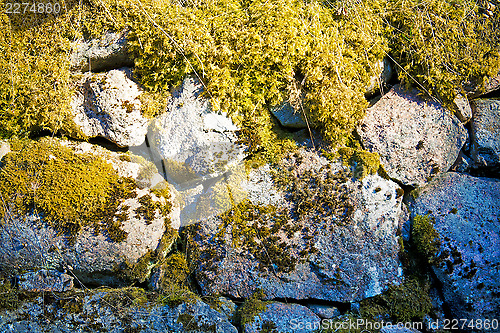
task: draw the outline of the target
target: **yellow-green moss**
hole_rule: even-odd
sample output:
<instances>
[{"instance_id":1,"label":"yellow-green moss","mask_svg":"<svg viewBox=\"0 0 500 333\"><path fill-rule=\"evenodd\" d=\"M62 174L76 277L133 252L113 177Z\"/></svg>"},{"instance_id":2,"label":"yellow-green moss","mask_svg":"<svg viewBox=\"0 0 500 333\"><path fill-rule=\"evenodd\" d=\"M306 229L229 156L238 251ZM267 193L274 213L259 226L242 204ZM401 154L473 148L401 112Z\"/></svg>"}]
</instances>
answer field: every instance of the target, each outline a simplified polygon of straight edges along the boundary
<instances>
[{"instance_id":1,"label":"yellow-green moss","mask_svg":"<svg viewBox=\"0 0 500 333\"><path fill-rule=\"evenodd\" d=\"M4 202L9 204L14 213L23 214L32 210L43 215L46 222L59 232L75 237L79 230L85 226L92 226L98 231L102 231L114 241L120 241L126 238L127 234L120 228L119 204L125 199L135 195L135 185L133 180L119 177L110 164L98 157L88 154L77 154L53 140L34 141L26 140L17 142L12 146L18 149L6 155L2 160L2 167L0 173L0 189ZM1 209L1 217L5 214L4 205Z\"/></svg>"},{"instance_id":2,"label":"yellow-green moss","mask_svg":"<svg viewBox=\"0 0 500 333\"><path fill-rule=\"evenodd\" d=\"M162 273L160 284L160 289L167 291L171 289L173 285L177 286L182 287L187 285L187 279L190 272L187 261L185 255L178 253L174 253L167 258L159 267Z\"/></svg>"},{"instance_id":3,"label":"yellow-green moss","mask_svg":"<svg viewBox=\"0 0 500 333\"><path fill-rule=\"evenodd\" d=\"M361 302L360 312L362 317L373 320L379 320L388 314L394 322L401 322L422 321L423 317L432 310L432 304L429 295L429 285L414 278L412 278L398 286L391 286L382 294L373 298L367 299Z\"/></svg>"},{"instance_id":4,"label":"yellow-green moss","mask_svg":"<svg viewBox=\"0 0 500 333\"><path fill-rule=\"evenodd\" d=\"M255 317L257 316L262 312L266 310L267 305L272 302L266 301L261 300L266 297L261 290L257 290L250 298L246 299L244 303L238 308L237 316L240 321L242 328L246 324L251 323L255 321Z\"/></svg>"},{"instance_id":5,"label":"yellow-green moss","mask_svg":"<svg viewBox=\"0 0 500 333\"><path fill-rule=\"evenodd\" d=\"M176 307L183 303L190 303L192 304L201 299L198 296L186 288L182 288L174 285L170 288L158 296L157 302L162 305L167 305L172 308Z\"/></svg>"},{"instance_id":6,"label":"yellow-green moss","mask_svg":"<svg viewBox=\"0 0 500 333\"><path fill-rule=\"evenodd\" d=\"M417 251L425 258L431 262L434 260L436 255L439 250L440 246L440 242L439 235L433 226L434 222L434 218L428 215L423 216L417 215L413 218L412 225L412 241L415 246Z\"/></svg>"},{"instance_id":7,"label":"yellow-green moss","mask_svg":"<svg viewBox=\"0 0 500 333\"><path fill-rule=\"evenodd\" d=\"M392 53L403 69L398 70L401 79L406 83L419 88L423 87L431 94L449 104L463 88L470 79L481 85L486 75L496 75L500 69L499 47L500 41L498 7L491 16L482 16L481 2L470 0L445 2L438 0L423 1L419 0L403 0L401 1L387 1L387 20L395 29L390 37L390 44Z\"/></svg>"},{"instance_id":8,"label":"yellow-green moss","mask_svg":"<svg viewBox=\"0 0 500 333\"><path fill-rule=\"evenodd\" d=\"M350 165L354 168L353 172L353 176L358 179L362 180L365 176L378 173L380 169L384 169L383 168L380 162L380 157L378 153L374 152L374 153L359 149L345 147L339 149L339 153L342 159L345 164Z\"/></svg>"},{"instance_id":9,"label":"yellow-green moss","mask_svg":"<svg viewBox=\"0 0 500 333\"><path fill-rule=\"evenodd\" d=\"M13 309L18 307L20 301L19 296L17 290L13 288L9 280L3 280L1 281L0 282L0 310L5 309Z\"/></svg>"}]
</instances>

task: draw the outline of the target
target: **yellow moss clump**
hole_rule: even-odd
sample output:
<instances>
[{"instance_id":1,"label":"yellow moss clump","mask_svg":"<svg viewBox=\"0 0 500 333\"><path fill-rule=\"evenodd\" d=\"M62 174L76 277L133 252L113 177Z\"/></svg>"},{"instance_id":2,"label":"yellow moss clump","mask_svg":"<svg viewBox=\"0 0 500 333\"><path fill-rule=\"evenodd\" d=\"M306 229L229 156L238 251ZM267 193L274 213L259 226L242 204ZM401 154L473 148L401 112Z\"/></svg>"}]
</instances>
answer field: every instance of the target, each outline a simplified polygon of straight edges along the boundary
<instances>
[{"instance_id":1,"label":"yellow moss clump","mask_svg":"<svg viewBox=\"0 0 500 333\"><path fill-rule=\"evenodd\" d=\"M118 207L122 200L134 196L136 186L133 180L119 177L110 164L101 159L90 154L77 154L53 140L32 141L28 140L16 142L12 144L14 151L6 155L2 160L2 166L0 174L0 190L4 203L11 203L16 213L22 214L32 211L42 214L46 222L58 231L74 237L83 226L89 225L106 232L112 240L120 241L126 238L126 234L120 227L119 216L115 216L118 212ZM3 217L5 213L3 204L0 210Z\"/></svg>"},{"instance_id":2,"label":"yellow moss clump","mask_svg":"<svg viewBox=\"0 0 500 333\"><path fill-rule=\"evenodd\" d=\"M396 0L387 2L387 19L395 29L390 37L391 50L396 60L401 64L402 68L399 72L400 77L405 83L424 88L434 96L439 98L448 104L452 101L456 95L468 81L473 80L481 83L486 75L496 75L500 70L500 24L498 8L490 15L483 15L480 1L469 0L461 1L448 1L432 0L428 1L414 0Z\"/></svg>"},{"instance_id":3,"label":"yellow moss clump","mask_svg":"<svg viewBox=\"0 0 500 333\"><path fill-rule=\"evenodd\" d=\"M441 244L438 232L434 228L433 224L435 219L427 215L423 216L419 215L416 215L413 220L412 225L412 240L416 247L416 249L423 257L428 259L431 263L434 260L436 255L439 250Z\"/></svg>"}]
</instances>

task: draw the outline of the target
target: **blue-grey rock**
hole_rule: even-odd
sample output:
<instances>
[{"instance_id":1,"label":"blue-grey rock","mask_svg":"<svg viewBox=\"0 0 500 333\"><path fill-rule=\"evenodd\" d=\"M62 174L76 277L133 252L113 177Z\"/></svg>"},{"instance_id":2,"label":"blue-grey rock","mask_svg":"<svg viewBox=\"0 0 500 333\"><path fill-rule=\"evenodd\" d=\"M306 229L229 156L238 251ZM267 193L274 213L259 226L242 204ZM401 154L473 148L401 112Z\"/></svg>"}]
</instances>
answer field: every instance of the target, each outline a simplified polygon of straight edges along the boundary
<instances>
[{"instance_id":1,"label":"blue-grey rock","mask_svg":"<svg viewBox=\"0 0 500 333\"><path fill-rule=\"evenodd\" d=\"M53 270L45 270L43 269L38 271L25 273L17 277L19 289L24 290L30 292L50 291L57 292L63 292L71 290L73 287L73 277L69 275Z\"/></svg>"},{"instance_id":2,"label":"blue-grey rock","mask_svg":"<svg viewBox=\"0 0 500 333\"><path fill-rule=\"evenodd\" d=\"M292 128L297 129L302 129L307 127L307 124L303 118L301 114L300 110L295 110L293 106L288 102L286 102L276 107L271 110L272 113L284 127Z\"/></svg>"},{"instance_id":3,"label":"blue-grey rock","mask_svg":"<svg viewBox=\"0 0 500 333\"><path fill-rule=\"evenodd\" d=\"M297 304L287 304L275 302L266 305L266 309L255 316L253 321L245 324L243 329L245 333L256 333L261 332L265 328L278 333L300 333L313 332L319 329L321 324L321 319L312 312L307 307Z\"/></svg>"},{"instance_id":4,"label":"blue-grey rock","mask_svg":"<svg viewBox=\"0 0 500 333\"><path fill-rule=\"evenodd\" d=\"M441 281L444 299L449 307L454 318L497 318L500 314L500 281L498 277L500 273L500 180L488 178L477 178L469 175L450 172L439 175L426 186L415 191L416 197L411 205L412 216L429 214L435 221L434 228L439 234L441 245L438 255L439 261L433 265L433 269L437 277Z\"/></svg>"},{"instance_id":5,"label":"blue-grey rock","mask_svg":"<svg viewBox=\"0 0 500 333\"><path fill-rule=\"evenodd\" d=\"M474 101L473 104L472 135L472 143L471 156L474 162L475 167L500 167L500 99L479 99Z\"/></svg>"}]
</instances>

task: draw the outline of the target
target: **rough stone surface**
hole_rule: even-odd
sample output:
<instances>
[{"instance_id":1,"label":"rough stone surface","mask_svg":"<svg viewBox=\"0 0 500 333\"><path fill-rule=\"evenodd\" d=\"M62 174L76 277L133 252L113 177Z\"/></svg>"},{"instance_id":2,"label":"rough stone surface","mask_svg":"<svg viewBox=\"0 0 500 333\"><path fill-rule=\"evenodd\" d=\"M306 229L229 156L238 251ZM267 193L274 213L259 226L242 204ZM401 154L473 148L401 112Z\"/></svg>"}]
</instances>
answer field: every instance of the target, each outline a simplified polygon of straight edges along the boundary
<instances>
[{"instance_id":1,"label":"rough stone surface","mask_svg":"<svg viewBox=\"0 0 500 333\"><path fill-rule=\"evenodd\" d=\"M190 247L196 268L195 275L203 295L221 294L239 298L250 297L256 289L262 289L268 299L278 298L305 299L311 298L345 302L359 300L379 294L390 284L400 282L401 272L399 265L396 231L403 213L401 209L401 197L397 195L398 185L375 175L366 176L361 182L342 177L343 167L339 164L331 163L313 153L305 153L300 162L292 159L285 164L284 169L294 168L300 177L312 172L321 177L340 178L336 186L321 188L314 188L313 181L308 191L321 193L335 202L330 207L325 203L323 208L316 207L308 214L291 217L290 212L296 212L296 206L290 198L279 205L286 222L281 228L271 215L265 215L260 222L248 222L254 230L263 230L264 234L253 242L251 236L233 237L242 228L230 220L224 220L219 217L214 217L193 225ZM258 256L263 250L251 252L256 240L257 244L267 243L265 256ZM297 260L295 267L286 265L288 258ZM270 190L263 186L262 195ZM265 230L272 230L272 235L266 234ZM284 268L280 269L277 263L284 264Z\"/></svg>"},{"instance_id":2,"label":"rough stone surface","mask_svg":"<svg viewBox=\"0 0 500 333\"><path fill-rule=\"evenodd\" d=\"M70 275L64 274L60 272L52 270L40 270L35 272L29 272L17 277L19 289L31 292L49 291L54 292L63 292L71 290L73 287L73 279Z\"/></svg>"},{"instance_id":3,"label":"rough stone surface","mask_svg":"<svg viewBox=\"0 0 500 333\"><path fill-rule=\"evenodd\" d=\"M136 300L120 294L120 290L115 291L91 292L82 297L81 306L73 310L62 308L55 303L49 304L40 297L36 300L25 303L17 309L9 311L0 311L0 332L25 333L38 332L61 333L78 333L99 331L120 333L133 331L145 333L176 332L201 332L238 333L237 329L230 323L226 316L210 308L210 306L196 299L184 302L176 306L161 305L148 303L141 305L136 305ZM65 304L76 304L79 296L63 300L71 302ZM116 304L112 300L117 297L121 297L120 303Z\"/></svg>"},{"instance_id":4,"label":"rough stone surface","mask_svg":"<svg viewBox=\"0 0 500 333\"><path fill-rule=\"evenodd\" d=\"M131 69L123 68L103 73L85 73L77 83L76 91L71 101L74 117L74 122L83 134L89 137L103 137L115 143L121 147L141 145L145 140L149 121L141 113L141 102L138 97L142 94L141 88L132 80Z\"/></svg>"},{"instance_id":5,"label":"rough stone surface","mask_svg":"<svg viewBox=\"0 0 500 333\"><path fill-rule=\"evenodd\" d=\"M46 223L41 215L30 213L23 216L10 218L8 223L0 223L0 271L8 275L16 275L21 271L37 270L41 268L72 272L82 283L91 283L103 285L116 285L122 283L122 270L135 264L143 256L150 251L157 249L164 234L167 230L164 217L157 211L154 219L147 221L142 217L137 218L134 210L140 206L138 198L149 193L154 201L159 199L147 188L138 188L137 197L124 200L118 208L129 216L122 223L122 229L128 233L127 239L119 243L112 241L102 233L97 233L91 228L83 228L77 236L73 245L65 234L60 234ZM128 161L120 159L121 154L108 151L103 148L86 143L73 144L67 141L60 142L72 148L77 153L93 153L106 159L111 163L120 176L134 178L140 182L147 183L147 177L143 178L142 174L146 174L147 164L141 164L146 162L140 159ZM174 239L170 239L169 244L163 244L168 247Z\"/></svg>"},{"instance_id":6,"label":"rough stone surface","mask_svg":"<svg viewBox=\"0 0 500 333\"><path fill-rule=\"evenodd\" d=\"M500 70L498 74L487 78L484 85L484 89L481 88L481 83L476 80L472 80L465 85L464 88L469 98L476 98L480 96L500 89Z\"/></svg>"},{"instance_id":7,"label":"rough stone surface","mask_svg":"<svg viewBox=\"0 0 500 333\"><path fill-rule=\"evenodd\" d=\"M462 147L466 141L468 135L466 130L458 119L436 102L427 101L418 96L418 91L406 91L398 85L394 87L373 106L369 108L358 129L361 140L365 148L370 151L380 153L381 161L390 177L397 180L406 185L423 185L431 175L449 170L456 160Z\"/></svg>"},{"instance_id":8,"label":"rough stone surface","mask_svg":"<svg viewBox=\"0 0 500 333\"><path fill-rule=\"evenodd\" d=\"M500 167L500 100L494 100L480 99L474 101L474 114L472 122L472 135L471 156L474 162L475 167Z\"/></svg>"},{"instance_id":9,"label":"rough stone surface","mask_svg":"<svg viewBox=\"0 0 500 333\"><path fill-rule=\"evenodd\" d=\"M266 305L266 309L254 317L254 321L245 324L243 331L246 333L255 333L262 332L263 328L273 329L272 332L285 333L301 333L312 332L320 328L321 319L313 313L307 307L296 304L286 304L274 302Z\"/></svg>"},{"instance_id":10,"label":"rough stone surface","mask_svg":"<svg viewBox=\"0 0 500 333\"><path fill-rule=\"evenodd\" d=\"M155 121L152 132L148 133L148 138L154 149L164 161L167 173L167 180L180 184L188 183L194 180L204 180L219 176L232 166L241 162L244 157L244 148L236 143L237 139L236 133L238 129L229 118L222 114L218 114L212 111L209 101L201 95L203 88L202 83L189 76L178 89L172 93L172 98L167 107L167 112L158 117Z\"/></svg>"},{"instance_id":11,"label":"rough stone surface","mask_svg":"<svg viewBox=\"0 0 500 333\"><path fill-rule=\"evenodd\" d=\"M0 143L0 160L7 154L11 151L9 142L5 140L1 140Z\"/></svg>"},{"instance_id":12,"label":"rough stone surface","mask_svg":"<svg viewBox=\"0 0 500 333\"><path fill-rule=\"evenodd\" d=\"M440 262L433 267L434 271L441 282L444 298L451 311L454 318L498 318L500 314L500 282L498 278L500 271L500 181L496 179L484 178L476 178L468 175L455 173L447 173L437 176L431 183L415 192L417 197L412 204L412 214L424 215L428 213L435 219L434 229L440 234L441 248L439 254Z\"/></svg>"},{"instance_id":13,"label":"rough stone surface","mask_svg":"<svg viewBox=\"0 0 500 333\"><path fill-rule=\"evenodd\" d=\"M463 123L467 123L472 117L472 110L470 104L468 100L465 96L458 94L453 101L456 107L456 111L455 114L459 120Z\"/></svg>"},{"instance_id":14,"label":"rough stone surface","mask_svg":"<svg viewBox=\"0 0 500 333\"><path fill-rule=\"evenodd\" d=\"M73 52L70 57L71 67L78 70L99 72L100 71L116 69L124 67L130 67L134 65L133 60L127 55L127 30L120 32L106 32L100 39L86 40L80 40L74 43L73 48Z\"/></svg>"},{"instance_id":15,"label":"rough stone surface","mask_svg":"<svg viewBox=\"0 0 500 333\"><path fill-rule=\"evenodd\" d=\"M366 88L365 93L366 95L371 96L379 92L384 93L384 89L391 80L394 75L394 71L392 62L386 57L384 59L379 61L374 64L374 69L375 75L370 78L370 82Z\"/></svg>"},{"instance_id":16,"label":"rough stone surface","mask_svg":"<svg viewBox=\"0 0 500 333\"><path fill-rule=\"evenodd\" d=\"M271 110L273 114L284 127L299 129L306 128L307 124L301 115L300 110L295 110L289 102L286 102Z\"/></svg>"},{"instance_id":17,"label":"rough stone surface","mask_svg":"<svg viewBox=\"0 0 500 333\"><path fill-rule=\"evenodd\" d=\"M308 307L312 312L318 316L323 319L331 319L341 315L341 314L338 308L333 306L325 305L313 304L309 304Z\"/></svg>"}]
</instances>

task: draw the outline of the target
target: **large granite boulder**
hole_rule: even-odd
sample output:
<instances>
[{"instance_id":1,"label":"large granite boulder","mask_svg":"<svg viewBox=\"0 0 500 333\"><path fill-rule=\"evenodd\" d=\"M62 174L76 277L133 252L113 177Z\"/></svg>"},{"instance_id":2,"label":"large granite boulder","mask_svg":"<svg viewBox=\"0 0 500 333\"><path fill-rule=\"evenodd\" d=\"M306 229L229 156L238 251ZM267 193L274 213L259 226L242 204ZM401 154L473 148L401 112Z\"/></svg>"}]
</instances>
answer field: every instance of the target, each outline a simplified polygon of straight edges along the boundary
<instances>
[{"instance_id":1,"label":"large granite boulder","mask_svg":"<svg viewBox=\"0 0 500 333\"><path fill-rule=\"evenodd\" d=\"M287 304L276 302L271 302L264 305L264 309L260 312L253 315L253 318L244 323L243 330L246 333L255 333L262 332L266 330L279 333L304 333L316 331L321 327L321 319L312 312L307 307L297 304Z\"/></svg>"},{"instance_id":2,"label":"large granite boulder","mask_svg":"<svg viewBox=\"0 0 500 333\"><path fill-rule=\"evenodd\" d=\"M85 73L76 84L76 91L71 102L74 117L73 121L82 134L88 137L102 137L111 141L121 147L141 145L145 140L149 121L141 113L141 102L139 97L142 93L141 89L132 79L132 72L128 67L103 73Z\"/></svg>"},{"instance_id":3,"label":"large granite boulder","mask_svg":"<svg viewBox=\"0 0 500 333\"><path fill-rule=\"evenodd\" d=\"M364 148L372 152L378 152L381 157L381 161L390 177L406 185L423 185L429 177L437 173L448 171L456 160L462 147L466 141L468 135L466 130L457 118L449 111L436 102L423 99L416 90L407 92L397 84L373 106L368 109L358 129Z\"/></svg>"},{"instance_id":4,"label":"large granite boulder","mask_svg":"<svg viewBox=\"0 0 500 333\"><path fill-rule=\"evenodd\" d=\"M167 106L168 111L157 118L152 127L152 132L148 133L148 138L153 150L158 154L158 159L162 159L167 175L167 180L180 184L190 183L194 180L204 180L219 176L225 172L228 168L241 162L244 157L244 148L237 143L236 133L238 129L229 118L224 115L212 111L209 100L202 96L203 86L196 78L188 77L178 89L172 93L172 98Z\"/></svg>"},{"instance_id":5,"label":"large granite boulder","mask_svg":"<svg viewBox=\"0 0 500 333\"><path fill-rule=\"evenodd\" d=\"M496 99L477 99L479 100L474 100L473 105L472 134L471 156L475 167L491 167L496 168L500 167L500 100Z\"/></svg>"},{"instance_id":6,"label":"large granite boulder","mask_svg":"<svg viewBox=\"0 0 500 333\"><path fill-rule=\"evenodd\" d=\"M89 71L97 72L122 68L123 67L132 67L134 63L127 53L127 30L120 32L106 32L98 39L86 40L80 39L73 44L73 52L70 56L70 62L73 69L79 70L84 72Z\"/></svg>"},{"instance_id":7,"label":"large granite boulder","mask_svg":"<svg viewBox=\"0 0 500 333\"><path fill-rule=\"evenodd\" d=\"M295 157L291 155L276 172L273 188L276 192L273 196L267 184L262 187L245 185L250 193L245 199L232 206L224 213L193 225L187 230L190 258L196 268L195 276L203 295L220 294L240 298L250 297L258 288L262 290L268 299L282 298L295 299L320 299L341 302L358 301L381 293L387 286L401 282L401 272L398 256L399 248L396 233L404 214L401 209L402 191L398 185L377 175L369 175L361 180L352 180L342 165L330 162L314 153L302 152ZM284 190L280 195L276 189L277 181ZM228 203L236 195L228 194ZM256 175L255 180L263 178Z\"/></svg>"},{"instance_id":8,"label":"large granite boulder","mask_svg":"<svg viewBox=\"0 0 500 333\"><path fill-rule=\"evenodd\" d=\"M127 281L135 280L144 281L149 275L154 254L159 258L171 247L177 233L171 226L170 219L175 219L171 212L168 216L162 209L170 206L166 198L145 185L151 185L156 169L140 157L112 152L88 143L74 143L54 139L50 141L56 149L70 148L74 154L63 155L70 161L80 154L86 159L95 156L108 161L122 181L133 180L135 176L138 183L129 183L130 195L117 198L113 206L104 206L114 210L103 215L103 221L91 221L93 224L83 224L77 232L67 229L58 229L54 221L48 223L43 211L36 208L26 211L16 211L15 201L5 203L8 208L0 226L0 276L14 276L27 271L36 271L43 269L66 271L77 277L79 282L101 285L120 285ZM45 164L37 165L36 169L39 174L60 158L50 155ZM45 178L48 185L36 185L37 191L48 190L39 186L58 186L58 178L50 182ZM35 197L35 200L55 200ZM88 177L82 170L81 177ZM60 163L71 163L66 160ZM83 167L74 164L75 168Z\"/></svg>"},{"instance_id":9,"label":"large granite boulder","mask_svg":"<svg viewBox=\"0 0 500 333\"><path fill-rule=\"evenodd\" d=\"M412 215L428 216L434 223L434 229L439 234L440 248L437 254L438 259L434 260L433 269L437 277L441 281L444 298L454 318L497 318L500 314L500 282L498 278L500 271L500 181L496 179L482 178L476 178L465 174L451 173L445 173L438 176L426 186L415 191L415 198L411 206Z\"/></svg>"}]
</instances>

